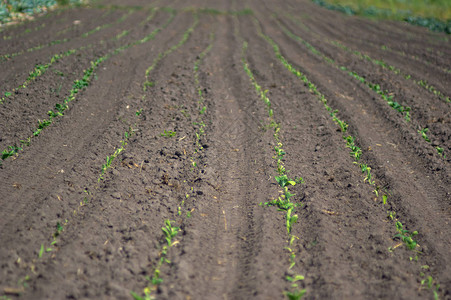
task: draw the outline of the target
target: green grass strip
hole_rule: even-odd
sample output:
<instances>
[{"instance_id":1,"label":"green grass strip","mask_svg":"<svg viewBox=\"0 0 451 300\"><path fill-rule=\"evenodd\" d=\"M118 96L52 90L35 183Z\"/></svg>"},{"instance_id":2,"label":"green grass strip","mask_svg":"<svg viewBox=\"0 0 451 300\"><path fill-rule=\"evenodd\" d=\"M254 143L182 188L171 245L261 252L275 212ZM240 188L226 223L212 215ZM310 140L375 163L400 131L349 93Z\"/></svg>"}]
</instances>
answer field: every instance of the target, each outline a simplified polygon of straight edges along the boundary
<instances>
[{"instance_id":1,"label":"green grass strip","mask_svg":"<svg viewBox=\"0 0 451 300\"><path fill-rule=\"evenodd\" d=\"M370 0L366 1L358 0L332 0L338 4L329 3L332 1L316 0L311 0L316 4L331 10L338 11L350 15L359 15L374 18L401 20L413 25L425 27L432 31L439 32L443 32L447 34L451 34L451 14L450 12L451 6L448 0L422 1L418 0L402 1L388 1ZM412 15L412 8L417 13L422 14L426 12L429 16ZM352 5L348 5L350 2Z\"/></svg>"}]
</instances>

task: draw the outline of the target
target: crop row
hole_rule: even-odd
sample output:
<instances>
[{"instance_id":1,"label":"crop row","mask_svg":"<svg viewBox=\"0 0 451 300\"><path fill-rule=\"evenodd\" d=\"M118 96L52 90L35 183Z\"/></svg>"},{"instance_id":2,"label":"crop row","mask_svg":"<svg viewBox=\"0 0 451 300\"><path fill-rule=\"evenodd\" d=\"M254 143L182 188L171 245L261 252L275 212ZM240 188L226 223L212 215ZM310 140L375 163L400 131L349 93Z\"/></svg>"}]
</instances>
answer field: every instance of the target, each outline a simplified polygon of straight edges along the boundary
<instances>
[{"instance_id":1,"label":"crop row","mask_svg":"<svg viewBox=\"0 0 451 300\"><path fill-rule=\"evenodd\" d=\"M308 50L315 55L319 57L329 64L342 71L361 82L368 88L375 92L391 107L399 113L404 115L405 120L410 123L411 119L411 111L410 107L404 106L395 101L394 100L394 93L384 90L381 87L378 83L372 83L356 72L351 70L347 67L338 65L334 60L323 53L317 49L309 43L300 37L296 35L290 31L284 26L279 22L277 22L281 28L284 33L291 38L300 42L305 45ZM437 146L435 148L439 155L444 156L444 151L443 147ZM422 128L426 127L424 126L418 125Z\"/></svg>"},{"instance_id":2,"label":"crop row","mask_svg":"<svg viewBox=\"0 0 451 300\"><path fill-rule=\"evenodd\" d=\"M159 253L159 258L151 276L146 277L148 283L141 293L131 291L132 297L136 300L149 300L154 299L154 294L157 289L163 282L163 278L161 278L161 269L166 264L172 264L168 257L168 250L180 241L174 241L174 239L180 231L180 226L174 226L178 221L166 219L161 229L166 243L161 249ZM202 93L202 89L199 78L199 70L204 58L210 51L213 46L215 36L213 32L210 35L210 42L206 48L200 53L194 63L193 72L194 83L198 96L197 105L201 107L198 111L196 122L193 122L193 130L195 130L195 137L193 143L195 145L193 153L190 157L191 165L191 171L198 167L193 156L203 150L201 143L201 137L205 132L205 123L203 119L205 117L206 109L204 105L204 98ZM155 82L149 82L150 77L157 66L162 60L186 43L197 26L199 22L198 12L193 12L194 20L193 24L185 31L180 41L157 55L150 66L145 70L145 80L143 84L143 91L146 92L155 85ZM187 192L185 197L177 207L177 213L178 217L182 217L182 210L185 204L185 200L190 197ZM167 138L171 138L176 136L177 132L165 129L161 136ZM191 211L186 211L187 217L191 217ZM187 112L183 109L181 113L188 117Z\"/></svg>"},{"instance_id":3,"label":"crop row","mask_svg":"<svg viewBox=\"0 0 451 300\"><path fill-rule=\"evenodd\" d=\"M123 138L120 142L120 146L114 149L111 155L107 155L105 162L101 166L97 180L92 191L84 190L85 195L81 201L78 210L82 207L86 206L96 195L101 183L104 181L108 169L112 167L115 160L126 148L129 138L134 134L137 123L130 125L129 130L126 131ZM122 46L101 57L91 64L91 68L86 71L82 80L76 81L77 88L81 88L89 85L89 81L93 73L99 64L112 56L121 52L133 45L141 44L153 39L160 31L171 23L175 14L172 13L167 22L142 39ZM173 239L178 232L179 228L173 225L173 221L166 220L162 230L168 244L162 251L158 266L154 273L154 275L150 282L157 284L157 285L163 281L159 278L159 270L162 264L170 262L166 257L167 250L174 244ZM58 239L61 235L67 226L71 223L67 218L64 222L58 222L56 226L56 231L52 235L50 246L46 246L46 242L42 243L38 255L38 259L43 259L46 253L50 253L54 251L53 247L58 247ZM150 299L150 291L147 287L144 291L145 294L149 294L149 297L142 298L132 291L132 295L137 299ZM138 123L142 118L142 108L135 113ZM26 281L30 280L31 276L29 275L19 281ZM75 216L78 211L74 211ZM199 66L200 62L196 64Z\"/></svg>"},{"instance_id":4,"label":"crop row","mask_svg":"<svg viewBox=\"0 0 451 300\"><path fill-rule=\"evenodd\" d=\"M289 187L304 182L301 177L294 179L288 177L289 170L286 169L283 160L286 153L283 149L283 144L280 138L280 124L274 121L274 112L271 108L271 103L267 95L268 90L263 90L256 80L253 73L250 68L245 56L248 46L248 42L243 42L242 61L243 68L249 78L257 93L266 106L270 121L268 127L274 128L274 139L277 144L274 148L275 154L272 158L276 160L277 167L276 169L278 176L273 177L282 190L277 198L264 203L262 201L259 205L268 207L273 206L277 207L279 211L285 212L286 228L288 235L288 245L284 248L289 252L290 260L289 270L295 266L295 260L296 254L293 247L295 242L299 238L292 233L292 225L299 219L295 209L302 204L293 202L292 198L296 195L290 192ZM293 276L286 276L286 280L291 283L291 290L283 293L291 300L301 299L306 292L306 290L299 287L297 282L304 280L304 276L297 274Z\"/></svg>"},{"instance_id":5,"label":"crop row","mask_svg":"<svg viewBox=\"0 0 451 300\"><path fill-rule=\"evenodd\" d=\"M388 201L391 192L386 188L382 188L382 184L374 176L371 172L371 167L360 161L363 152L356 142L356 138L351 135L347 135L348 127L348 123L338 117L338 110L335 110L329 105L325 95L320 92L315 84L308 79L308 77L292 65L281 53L278 45L268 36L263 33L258 23L258 35L267 42L273 49L274 53L277 58L285 67L289 71L302 81L318 99L329 113L333 121L339 126L343 139L346 143L346 147L350 149L350 154L353 159L355 164L360 168L364 176L364 182L366 182L374 188L374 192L383 205L387 205L392 209L387 211L388 219L394 223L397 233L393 238L401 240L401 244L405 244L407 248L413 251L414 255L410 257L410 261L418 261L421 252L417 250L418 244L414 237L419 232L407 230L398 218L396 218L396 213L393 208L393 203ZM428 287L432 290L435 296L438 295L439 286L429 275L426 279L421 280L422 285L428 283ZM426 276L422 265L420 274L422 277ZM387 249L392 252L395 247Z\"/></svg>"},{"instance_id":6,"label":"crop row","mask_svg":"<svg viewBox=\"0 0 451 300\"><path fill-rule=\"evenodd\" d=\"M448 103L451 102L450 97L446 95L424 79L414 79L414 76L399 68L392 65L380 58L372 58L367 54L352 48L348 46L337 40L333 40L326 38L324 38L318 34L314 33L307 25L303 23L295 17L290 14L285 14L287 17L298 25L305 29L310 33L315 35L318 38L323 39L329 44L340 48L352 54L361 60L365 60L370 62L375 65L379 66L386 70L388 70L395 74L400 76L407 80L412 80L416 84L438 97L442 100ZM387 51L388 47L384 46L382 48ZM301 42L304 43L308 47L306 42L302 40Z\"/></svg>"},{"instance_id":7,"label":"crop row","mask_svg":"<svg viewBox=\"0 0 451 300\"><path fill-rule=\"evenodd\" d=\"M378 46L372 43L368 43L371 45L375 47L377 47L384 51L402 56L411 59L413 59L418 62L425 64L429 66L433 66L437 68L443 72L447 74L451 74L451 69L441 65L437 65L420 57L416 55L410 55L403 51L396 50L389 47L385 45Z\"/></svg>"},{"instance_id":8,"label":"crop row","mask_svg":"<svg viewBox=\"0 0 451 300\"><path fill-rule=\"evenodd\" d=\"M106 54L95 59L90 62L90 67L84 71L82 78L75 80L73 86L69 92L69 96L64 99L62 103L57 103L53 110L48 111L48 119L38 120L37 128L34 129L32 135L21 141L23 145L28 146L30 145L32 138L38 136L44 129L52 124L56 118L63 116L65 111L69 108L69 103L75 100L78 93L86 88L90 85L93 76L101 63L133 46L143 44L155 38L157 34L171 23L174 17L174 12L170 16L163 26L156 29L142 39L127 43L111 51ZM16 144L7 147L2 153L2 161L16 154L24 149Z\"/></svg>"},{"instance_id":9,"label":"crop row","mask_svg":"<svg viewBox=\"0 0 451 300\"><path fill-rule=\"evenodd\" d=\"M80 51L94 47L94 44L90 44L88 45L73 49L68 50L65 52L56 54L51 57L49 62L42 64L37 64L32 71L30 71L28 76L24 82L15 88L10 91L6 91L0 99L0 104L4 102L9 98L13 96L18 90L27 88L28 85L39 77L45 74L46 72L54 63L59 62L63 59L72 55ZM127 30L121 31L121 33L110 39L110 41L117 41L127 35L131 31ZM103 44L107 41L101 40L98 44Z\"/></svg>"},{"instance_id":10,"label":"crop row","mask_svg":"<svg viewBox=\"0 0 451 300\"><path fill-rule=\"evenodd\" d=\"M275 199L265 202L260 202L259 205L265 207L276 207L278 211L282 211L285 215L285 226L288 237L287 244L284 248L288 252L290 264L287 269L291 270L296 264L296 254L294 247L295 243L299 238L292 233L292 228L299 218L295 211L303 205L294 201L295 194L290 192L290 187L303 183L303 177L291 178L288 174L290 171L285 167L284 160L286 153L283 148L283 143L280 136L281 124L276 122L270 99L267 94L269 90L264 90L257 81L247 59L248 42L241 37L235 18L235 35L242 43L241 62L243 69L247 76L256 93L265 106L268 118L267 124L265 124L265 128L272 128L274 131L273 135L275 144L274 149L274 154L273 158L277 166L275 170L277 175L273 178L281 189L280 193ZM294 275L285 277L285 280L290 283L290 289L283 292L286 297L291 300L300 300L307 291L300 286L299 281L304 281L304 275L295 274Z\"/></svg>"},{"instance_id":11,"label":"crop row","mask_svg":"<svg viewBox=\"0 0 451 300\"><path fill-rule=\"evenodd\" d=\"M41 44L31 47L27 49L18 51L13 53L5 54L0 54L0 62L3 62L15 57L19 56L25 53L28 53L48 47L53 46L58 44L62 44L68 42L72 40L71 38L62 38L64 39L59 39L51 41L45 44ZM118 24L126 20L133 11L131 11L128 13L121 17L115 22L110 24L106 24L101 26L97 26L97 27L82 34L81 35L82 38L86 38L94 33L112 26L114 24Z\"/></svg>"},{"instance_id":12,"label":"crop row","mask_svg":"<svg viewBox=\"0 0 451 300\"><path fill-rule=\"evenodd\" d=\"M7 35L9 36L4 35L3 38L5 40L10 40L14 38L20 38L33 32L39 31L40 30L44 28L45 28L46 24L44 23L40 25L35 27L32 29L28 28L21 33L14 36L12 35Z\"/></svg>"},{"instance_id":13,"label":"crop row","mask_svg":"<svg viewBox=\"0 0 451 300\"><path fill-rule=\"evenodd\" d=\"M146 91L148 87L152 87L156 83L149 81L149 76L152 71L157 65L161 60L171 53L176 50L184 44L188 39L190 35L194 30L198 24L199 22L199 18L197 13L194 14L194 19L195 19L192 25L185 31L181 40L176 44L171 47L165 51L159 54L154 60L151 66L148 67L145 72L145 81L143 84L143 90Z\"/></svg>"}]
</instances>

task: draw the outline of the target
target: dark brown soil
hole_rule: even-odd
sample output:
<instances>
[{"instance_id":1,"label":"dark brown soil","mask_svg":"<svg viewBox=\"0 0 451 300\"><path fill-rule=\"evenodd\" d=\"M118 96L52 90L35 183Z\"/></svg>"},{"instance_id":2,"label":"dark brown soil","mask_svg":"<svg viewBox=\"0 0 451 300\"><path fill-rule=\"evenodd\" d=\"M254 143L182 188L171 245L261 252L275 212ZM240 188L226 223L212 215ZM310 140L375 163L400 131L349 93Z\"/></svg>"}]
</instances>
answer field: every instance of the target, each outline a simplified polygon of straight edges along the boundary
<instances>
[{"instance_id":1,"label":"dark brown soil","mask_svg":"<svg viewBox=\"0 0 451 300\"><path fill-rule=\"evenodd\" d=\"M23 149L0 162L0 299L133 299L131 291L143 297L146 286L156 299L283 299L293 284L285 278L299 274L306 277L297 286L306 290L305 299L434 299L434 289L440 299L451 299L450 104L413 81L425 80L449 98L450 94L451 45L443 35L395 22L377 22L325 10L307 0L273 1L141 1L105 1L105 5L63 10L2 30L0 68L0 94L11 93L0 105L0 150L16 145ZM276 143L266 107L243 68L243 58L270 100L275 122L280 123L280 139L286 152L284 162L290 177L301 176L305 182L291 188L299 217L292 230L295 267L291 267L285 212L258 204L279 197L274 147ZM269 44L258 33L258 27L279 46L282 54L291 65L305 74L349 126L348 130L364 153L360 162L367 164L382 193L388 194L388 203L384 206L349 153L338 126L308 86L285 68ZM283 33L280 24L333 60L393 94L397 102L411 108L412 121L407 122L371 89L322 59L302 43ZM77 80L101 57L108 58L99 64L88 86L78 92L66 111L35 137L33 133L57 103L63 103ZM412 81L330 44L332 39L412 75ZM75 53L52 63L45 73L18 89L37 64L48 64L53 56L74 49ZM418 230L416 250L409 250L396 235L396 219L411 232ZM163 228L167 219L180 229L166 255ZM102 177L101 168L118 148L122 149ZM158 268L162 282L155 286L150 280ZM429 143L417 131L426 127ZM437 153L435 147L443 148L445 158ZM154 39L141 40L154 31ZM249 44L247 52L243 52L243 40ZM397 212L393 220L388 216L388 211ZM163 136L171 130L176 136ZM159 267L162 257L168 260Z\"/></svg>"}]
</instances>

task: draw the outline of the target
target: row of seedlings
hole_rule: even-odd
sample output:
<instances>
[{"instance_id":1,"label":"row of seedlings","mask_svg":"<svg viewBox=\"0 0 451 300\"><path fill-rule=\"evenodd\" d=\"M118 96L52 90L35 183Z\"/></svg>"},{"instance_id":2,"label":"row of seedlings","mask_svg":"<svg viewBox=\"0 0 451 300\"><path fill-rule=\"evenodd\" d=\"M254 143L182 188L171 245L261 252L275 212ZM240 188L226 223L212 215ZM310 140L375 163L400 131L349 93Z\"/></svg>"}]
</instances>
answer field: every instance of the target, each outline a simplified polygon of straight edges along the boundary
<instances>
[{"instance_id":1,"label":"row of seedlings","mask_svg":"<svg viewBox=\"0 0 451 300\"><path fill-rule=\"evenodd\" d=\"M23 83L9 91L5 91L0 99L0 104L4 102L20 89L25 89L30 83L34 81L39 77L45 74L48 69L54 64L61 61L61 60L74 54L80 51L91 48L95 46L94 44L88 44L90 45L83 46L65 51L66 52L56 54L51 57L49 62L42 64L37 64L32 71L30 71L28 76ZM130 33L130 30L125 30L108 40L111 41L117 41ZM104 44L108 41L101 39L98 44ZM148 17L152 18L156 12L154 10L153 13Z\"/></svg>"},{"instance_id":2,"label":"row of seedlings","mask_svg":"<svg viewBox=\"0 0 451 300\"><path fill-rule=\"evenodd\" d=\"M7 99L13 95L17 90L25 88L29 85L28 84L35 80L42 75L55 63L62 60L62 59L82 50L94 47L93 43L82 47L67 50L66 52L56 54L51 57L49 62L44 64L37 64L33 70L29 72L29 75L25 81L16 88L14 88L10 91L6 91L0 99L0 103L4 102ZM139 26L143 26L147 23L153 19L157 11L157 9L152 8L148 17L139 24ZM124 30L118 34L110 39L108 41L117 41L126 36L130 33L130 30ZM99 41L99 44L105 44L107 41L103 39Z\"/></svg>"},{"instance_id":3,"label":"row of seedlings","mask_svg":"<svg viewBox=\"0 0 451 300\"><path fill-rule=\"evenodd\" d=\"M161 270L164 265L172 263L168 256L169 256L169 250L175 245L179 244L179 241L174 240L180 231L180 226L176 220L166 219L161 229L162 231L165 243L159 252L159 257L151 275L153 276L146 276L147 281L147 285L143 290L141 294L131 290L132 299L139 300L148 300L155 299L154 295L159 287L163 282L163 278L161 278ZM199 23L199 19L198 12L192 12L194 17L194 21L190 27L185 31L178 43L173 45L164 51L158 54L149 67L145 70L145 79L143 85L142 83L144 93L155 86L155 82L150 80L152 73L163 59L185 44ZM204 56L209 52L212 46L211 42L206 49L200 54L198 59L195 62L195 73L197 72ZM185 193L185 197L177 208L177 213L178 217L182 217L182 211L186 199L190 198L189 193ZM171 138L177 135L177 131L165 130L160 135L165 138ZM196 87L199 88L198 76L197 78L195 74L195 79ZM191 157L192 166L194 167L198 166L194 162L193 158ZM187 112L182 108L181 113L186 116ZM192 211L186 211L187 217L189 217ZM180 141L185 138L177 139ZM164 180L168 180L166 177Z\"/></svg>"},{"instance_id":4,"label":"row of seedlings","mask_svg":"<svg viewBox=\"0 0 451 300\"><path fill-rule=\"evenodd\" d=\"M22 145L29 146L33 138L37 137L44 129L52 124L58 118L63 116L65 111L69 108L69 103L75 100L77 96L77 94L87 88L91 83L96 71L101 64L113 56L118 54L133 46L140 45L154 39L156 35L168 26L173 20L175 16L175 11L171 11L170 15L164 24L160 27L154 30L149 34L143 38L123 45L92 61L89 68L84 71L82 78L75 80L73 86L69 92L69 96L64 99L62 103L57 103L53 110L48 111L48 119L39 120L37 127L33 130L33 134L25 139L21 140ZM25 149L21 146L16 145L11 145L2 151L2 155L1 157L3 161Z\"/></svg>"},{"instance_id":5,"label":"row of seedlings","mask_svg":"<svg viewBox=\"0 0 451 300\"><path fill-rule=\"evenodd\" d=\"M294 194L292 194L288 188L303 183L303 177L293 178L288 177L289 170L286 169L283 160L286 153L283 148L283 144L280 137L280 132L281 128L280 123L275 122L274 117L274 112L271 106L271 102L267 95L268 91L263 89L256 80L246 58L246 53L248 46L247 42L243 42L242 55L242 64L243 68L250 80L257 93L265 104L268 113L269 121L268 127L273 128L274 132L273 136L276 144L274 148L274 154L273 158L276 162L277 166L276 171L278 176L273 177L282 190L277 198L267 202L261 202L260 206L268 207L275 206L280 211L285 213L286 228L288 236L288 240L287 245L284 249L288 250L290 264L289 267L290 271L295 265L295 260L296 254L294 250L294 244L299 238L291 232L293 224L297 222L298 216L296 213L296 209L301 206L301 203L297 203L293 201ZM298 281L304 280L304 276L296 274L292 276L287 275L285 279L291 283L291 289L283 292L289 300L300 300L307 290L300 287Z\"/></svg>"},{"instance_id":6,"label":"row of seedlings","mask_svg":"<svg viewBox=\"0 0 451 300\"><path fill-rule=\"evenodd\" d=\"M63 234L65 229L72 224L70 216L67 216L65 219L56 223L55 230L47 240L42 242L36 258L32 259L33 264L28 273L18 280L18 288L10 289L8 290L9 294L22 295L29 286L28 282L30 282L35 274L34 267L34 263L48 259L53 259L60 248L60 239ZM80 200L79 204L75 210L73 211L71 216L75 217L80 212L82 208L88 205L88 203L96 197L101 186L105 179L104 177L108 169L113 167L113 162L121 153L125 151L127 145L130 138L135 132L141 119L139 117L140 115L137 111L136 115L137 119L133 125L129 125L129 129L124 132L122 140L120 140L120 145L114 149L111 155L106 157L106 161L100 168L97 181L94 184L93 189L83 188L83 196ZM18 264L22 263L22 259L19 258ZM5 296L5 300L10 299Z\"/></svg>"},{"instance_id":7,"label":"row of seedlings","mask_svg":"<svg viewBox=\"0 0 451 300\"><path fill-rule=\"evenodd\" d=\"M352 77L356 79L362 83L367 87L375 92L391 107L399 113L402 114L407 122L411 121L410 107L404 106L395 101L394 100L394 94L391 92L382 89L380 85L376 83L372 83L357 73L344 66L340 66L332 59L317 49L309 43L300 37L291 32L287 28L277 21L278 24L285 34L291 38L305 45L308 50L312 53L323 59L326 62L338 69L345 72ZM439 146L435 146L436 153L441 156L445 156L444 148ZM420 126L420 128L425 128L424 126ZM420 131L419 133L423 135ZM428 141L427 139L424 140Z\"/></svg>"},{"instance_id":8,"label":"row of seedlings","mask_svg":"<svg viewBox=\"0 0 451 300\"><path fill-rule=\"evenodd\" d=\"M382 59L378 58L374 58L351 47L346 45L339 41L326 38L325 37L325 41L329 44L335 46L344 50L358 58L363 61L365 60L370 62L375 65L379 66L386 70L390 71L395 74L400 76L406 80L411 80L415 83L436 96L445 102L450 103L451 101L450 97L446 95L424 79L414 79L412 75L404 71L399 68L392 65ZM302 23L296 18L289 14L285 14L288 18L300 26L316 36L316 37L321 38L319 35L310 30L308 26Z\"/></svg>"},{"instance_id":9,"label":"row of seedlings","mask_svg":"<svg viewBox=\"0 0 451 300\"><path fill-rule=\"evenodd\" d=\"M12 53L4 54L0 54L0 63L11 59L21 55L25 53L28 53L43 49L44 48L68 42L73 39L69 38L62 38L64 39L59 39L43 44L42 44ZM86 38L94 33L120 23L124 21L128 18L130 14L134 12L132 9L129 13L121 17L113 23L99 26L86 32L81 35L82 38Z\"/></svg>"},{"instance_id":10,"label":"row of seedlings","mask_svg":"<svg viewBox=\"0 0 451 300\"><path fill-rule=\"evenodd\" d=\"M290 187L294 187L297 184L302 184L304 181L302 177L292 178L288 176L289 170L286 169L284 163L284 157L286 153L283 148L283 144L280 137L281 124L275 121L273 109L271 107L271 102L267 94L269 90L264 90L257 81L249 65L246 55L248 47L248 43L243 39L238 31L238 26L235 26L235 34L239 40L243 40L241 59L242 66L244 71L248 77L257 94L266 106L268 117L268 124L265 125L274 130L273 136L275 144L274 149L274 154L273 158L277 166L275 170L277 174L274 178L278 186L282 189L278 197L268 202L260 202L259 205L263 207L275 207L280 211L284 212L285 216L285 225L288 237L287 244L283 249L287 251L289 264L289 270L292 270L296 264L295 260L296 256L295 248L295 242L300 238L292 233L292 227L298 220L297 209L302 206L302 203L295 203L294 198L295 194L290 192ZM293 272L293 275L286 275L285 280L290 283L290 289L283 292L286 297L291 300L300 300L306 292L306 289L302 287L300 283L304 280L304 276Z\"/></svg>"},{"instance_id":11,"label":"row of seedlings","mask_svg":"<svg viewBox=\"0 0 451 300\"><path fill-rule=\"evenodd\" d=\"M274 53L277 58L285 67L289 71L305 84L324 106L329 113L332 119L338 126L342 134L342 137L346 144L346 148L350 149L350 156L354 159L354 163L360 168L364 177L364 182L372 186L377 199L382 203L384 207L388 205L387 218L393 223L397 233L393 238L400 240L399 244L387 250L392 251L397 247L404 244L413 254L408 258L412 261L419 262L419 256L421 252L417 250L419 246L417 241L413 238L419 233L416 231L412 231L405 229L405 225L396 217L396 213L394 209L394 204L388 201L391 192L387 188L383 188L381 181L375 179L371 171L371 167L360 160L363 153L362 149L359 147L355 137L347 133L349 124L338 117L338 110L335 110L329 105L325 95L320 92L315 84L308 79L308 77L290 63L281 53L279 47L270 37L266 35L259 28L258 35L268 43L273 49ZM421 286L425 285L428 289L432 290L434 297L438 298L440 285L430 276L426 276L426 272L430 272L429 267L420 266Z\"/></svg>"},{"instance_id":12,"label":"row of seedlings","mask_svg":"<svg viewBox=\"0 0 451 300\"><path fill-rule=\"evenodd\" d=\"M83 191L84 195L79 204L78 208L73 211L73 216L77 215L83 207L85 207L90 201L96 197L99 190L105 179L108 169L113 168L113 163L125 150L129 140L134 134L139 126L139 122L143 120L142 116L143 108L135 112L136 119L133 125L130 123L128 130L125 131L119 146L115 148L111 155L107 155L104 164L99 168L100 170L96 181L92 189L85 188ZM47 253L49 254L54 253L58 248L59 237L63 234L65 228L71 224L70 219L66 217L65 221L57 222L55 231L51 236L49 241L41 243L37 259L45 259ZM135 45L151 40L163 29L167 27L172 21L175 16L173 11L166 23L161 27L156 29L149 35L138 41L133 43ZM20 293L25 292L24 288L28 287L27 283L31 278L32 274L30 273L19 279ZM113 53L117 54L117 48ZM151 20L150 16L147 20ZM127 49L128 48L123 48L123 50Z\"/></svg>"}]
</instances>

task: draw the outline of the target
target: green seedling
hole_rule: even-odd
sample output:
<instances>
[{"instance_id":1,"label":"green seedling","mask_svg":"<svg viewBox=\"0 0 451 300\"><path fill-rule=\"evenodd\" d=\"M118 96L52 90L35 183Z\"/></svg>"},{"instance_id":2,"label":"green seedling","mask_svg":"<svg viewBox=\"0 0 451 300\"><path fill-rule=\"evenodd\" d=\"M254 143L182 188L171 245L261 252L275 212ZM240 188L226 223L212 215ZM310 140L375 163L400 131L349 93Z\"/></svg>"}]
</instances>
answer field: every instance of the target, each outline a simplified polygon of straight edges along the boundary
<instances>
[{"instance_id":1,"label":"green seedling","mask_svg":"<svg viewBox=\"0 0 451 300\"><path fill-rule=\"evenodd\" d=\"M446 155L444 153L444 148L438 147L437 145L436 150L439 155L444 157L445 159L446 157Z\"/></svg>"},{"instance_id":2,"label":"green seedling","mask_svg":"<svg viewBox=\"0 0 451 300\"><path fill-rule=\"evenodd\" d=\"M283 188L284 188L288 185L296 186L296 182L289 179L287 175L283 175L281 176L275 176L275 178L279 185Z\"/></svg>"},{"instance_id":3,"label":"green seedling","mask_svg":"<svg viewBox=\"0 0 451 300\"><path fill-rule=\"evenodd\" d=\"M367 180L370 185L374 185L375 183L376 182L372 180L371 172L371 168L368 165L361 163L360 162L359 166L361 169L361 170L365 177L364 180L365 183Z\"/></svg>"},{"instance_id":4,"label":"green seedling","mask_svg":"<svg viewBox=\"0 0 451 300\"><path fill-rule=\"evenodd\" d=\"M286 216L286 225L288 234L292 233L291 232L292 227L294 223L296 223L298 219L298 215L297 214L291 215L293 208L289 208L287 211Z\"/></svg>"},{"instance_id":5,"label":"green seedling","mask_svg":"<svg viewBox=\"0 0 451 300\"><path fill-rule=\"evenodd\" d=\"M387 211L387 218L389 218L390 220L394 220L396 219L395 215L396 217L396 212L392 211Z\"/></svg>"},{"instance_id":6,"label":"green seedling","mask_svg":"<svg viewBox=\"0 0 451 300\"><path fill-rule=\"evenodd\" d=\"M5 160L10 157L15 155L16 154L21 150L23 150L22 148L15 145L13 146L8 146L8 148L2 151L1 159L4 160Z\"/></svg>"},{"instance_id":7,"label":"green seedling","mask_svg":"<svg viewBox=\"0 0 451 300\"><path fill-rule=\"evenodd\" d=\"M427 289L432 290L434 295L434 299L437 300L439 299L439 291L440 285L436 283L432 276L429 276L425 279L421 280L421 286L426 285Z\"/></svg>"},{"instance_id":8,"label":"green seedling","mask_svg":"<svg viewBox=\"0 0 451 300\"><path fill-rule=\"evenodd\" d=\"M136 293L132 291L130 293L134 300L153 300L156 298L152 296L151 293L150 289L147 287L143 290L144 296L142 297Z\"/></svg>"},{"instance_id":9,"label":"green seedling","mask_svg":"<svg viewBox=\"0 0 451 300\"><path fill-rule=\"evenodd\" d=\"M409 249L414 251L417 246L417 242L411 238L419 233L417 231L413 231L411 234L408 230L403 229L403 225L401 222L397 221L396 224L397 231L400 232L393 237L397 238L396 237L401 239L404 242L408 248Z\"/></svg>"},{"instance_id":10,"label":"green seedling","mask_svg":"<svg viewBox=\"0 0 451 300\"><path fill-rule=\"evenodd\" d=\"M346 147L350 149L350 156L354 158L356 162L359 161L362 154L361 148L356 145L355 142L355 138L351 136L347 136L345 139L346 143Z\"/></svg>"},{"instance_id":11,"label":"green seedling","mask_svg":"<svg viewBox=\"0 0 451 300\"><path fill-rule=\"evenodd\" d=\"M302 298L306 292L306 290L305 289L299 290L299 289L292 292L286 291L285 290L284 295L290 300L298 300L302 299Z\"/></svg>"},{"instance_id":12,"label":"green seedling","mask_svg":"<svg viewBox=\"0 0 451 300\"><path fill-rule=\"evenodd\" d=\"M345 133L348 127L348 124L345 122L339 119L335 116L335 113L333 116L333 121L337 124L339 125L340 129L343 134ZM335 112L337 112L336 110Z\"/></svg>"},{"instance_id":13,"label":"green seedling","mask_svg":"<svg viewBox=\"0 0 451 300\"><path fill-rule=\"evenodd\" d=\"M29 137L25 140L20 140L20 143L26 146L29 146L31 142L31 137Z\"/></svg>"},{"instance_id":14,"label":"green seedling","mask_svg":"<svg viewBox=\"0 0 451 300\"><path fill-rule=\"evenodd\" d=\"M298 184L303 184L304 183L304 179L301 177L297 177L296 179L295 177L295 182Z\"/></svg>"},{"instance_id":15,"label":"green seedling","mask_svg":"<svg viewBox=\"0 0 451 300\"><path fill-rule=\"evenodd\" d=\"M180 228L178 227L174 227L169 219L165 220L165 226L161 228L164 234L169 247L170 247L173 245L172 240L177 234L178 233Z\"/></svg>"},{"instance_id":16,"label":"green seedling","mask_svg":"<svg viewBox=\"0 0 451 300\"><path fill-rule=\"evenodd\" d=\"M290 264L289 269L292 269L295 265L296 264L295 259L296 255L294 250L293 249L289 247L285 247L284 249L285 249L289 252L290 256Z\"/></svg>"},{"instance_id":17,"label":"green seedling","mask_svg":"<svg viewBox=\"0 0 451 300\"><path fill-rule=\"evenodd\" d=\"M171 137L175 136L176 134L176 132L172 131L169 130L169 131L164 130L164 132L160 134L161 136L170 138Z\"/></svg>"},{"instance_id":18,"label":"green seedling","mask_svg":"<svg viewBox=\"0 0 451 300\"><path fill-rule=\"evenodd\" d=\"M56 238L60 235L64 228L63 227L60 222L57 222L56 226L56 230L54 234L53 235L54 240Z\"/></svg>"},{"instance_id":19,"label":"green seedling","mask_svg":"<svg viewBox=\"0 0 451 300\"><path fill-rule=\"evenodd\" d=\"M304 276L300 275L295 275L294 277L288 276L286 276L286 280L287 280L294 283L295 282L304 280Z\"/></svg>"},{"instance_id":20,"label":"green seedling","mask_svg":"<svg viewBox=\"0 0 451 300\"><path fill-rule=\"evenodd\" d=\"M140 116L142 113L143 109L141 108L140 110L136 111L135 115L138 116Z\"/></svg>"},{"instance_id":21,"label":"green seedling","mask_svg":"<svg viewBox=\"0 0 451 300\"><path fill-rule=\"evenodd\" d=\"M98 180L99 183L103 179L103 175L106 173L107 169L111 168L112 163L118 155L124 151L127 144L127 140L133 135L134 131L132 127L130 126L128 132L127 130L124 134L124 138L121 142L121 147L117 148L111 156L107 156L106 161L106 163L102 165L100 174Z\"/></svg>"},{"instance_id":22,"label":"green seedling","mask_svg":"<svg viewBox=\"0 0 451 300\"><path fill-rule=\"evenodd\" d=\"M43 243L42 245L41 243L41 245L38 256L39 258L43 258L42 257L45 252L49 252L53 251L53 249L49 247L50 248L45 248Z\"/></svg>"}]
</instances>

